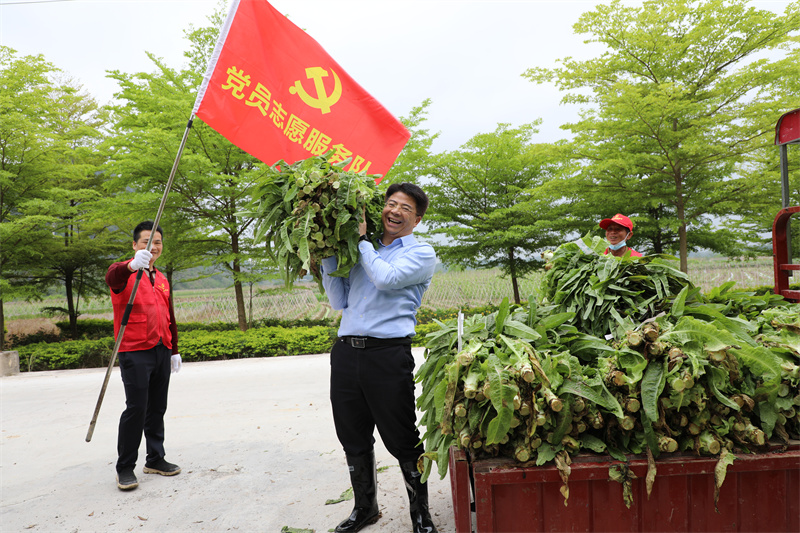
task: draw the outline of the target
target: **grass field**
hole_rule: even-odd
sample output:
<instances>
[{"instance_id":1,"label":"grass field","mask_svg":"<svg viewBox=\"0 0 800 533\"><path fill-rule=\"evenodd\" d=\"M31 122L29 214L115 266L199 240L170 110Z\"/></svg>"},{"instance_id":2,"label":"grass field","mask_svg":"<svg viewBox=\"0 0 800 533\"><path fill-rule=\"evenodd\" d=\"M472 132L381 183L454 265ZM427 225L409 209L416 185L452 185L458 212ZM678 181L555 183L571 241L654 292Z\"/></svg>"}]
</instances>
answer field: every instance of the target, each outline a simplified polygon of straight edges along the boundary
<instances>
[{"instance_id":1,"label":"grass field","mask_svg":"<svg viewBox=\"0 0 800 533\"><path fill-rule=\"evenodd\" d=\"M511 280L501 277L498 270L479 270L481 271L441 272L436 274L423 300L423 306L438 309L444 309L500 303L504 297L513 298ZM246 315L254 320L266 318L284 319L323 318L334 314L314 283L297 285L292 291L272 288L245 294ZM746 288L773 285L772 257L746 261L734 261L723 259L689 259L689 276L693 283L705 291L729 281L735 281L738 287ZM233 289L174 291L177 320L184 322L237 322L237 316ZM64 305L61 299L49 298L39 302L5 302L4 307L6 323L10 333L33 327L37 329L46 328L57 319L44 318L41 313L42 307ZM81 318L112 318L110 299L100 298L80 303ZM526 299L536 293L543 274L538 273L520 281L520 297Z\"/></svg>"}]
</instances>

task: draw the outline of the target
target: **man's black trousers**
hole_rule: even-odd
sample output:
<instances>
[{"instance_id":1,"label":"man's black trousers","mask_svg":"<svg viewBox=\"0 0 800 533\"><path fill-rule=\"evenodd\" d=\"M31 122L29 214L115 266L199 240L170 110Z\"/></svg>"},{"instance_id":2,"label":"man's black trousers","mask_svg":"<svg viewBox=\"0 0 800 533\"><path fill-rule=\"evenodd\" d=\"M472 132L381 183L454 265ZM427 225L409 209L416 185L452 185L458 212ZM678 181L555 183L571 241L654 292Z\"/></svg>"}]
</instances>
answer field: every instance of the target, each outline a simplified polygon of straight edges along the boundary
<instances>
[{"instance_id":1,"label":"man's black trousers","mask_svg":"<svg viewBox=\"0 0 800 533\"><path fill-rule=\"evenodd\" d=\"M160 344L148 351L119 352L119 362L126 398L126 407L120 418L118 438L118 459L116 467L117 471L135 467L143 433L146 441L146 464L154 462L165 455L164 446L164 415L166 411L171 368L171 350Z\"/></svg>"},{"instance_id":2,"label":"man's black trousers","mask_svg":"<svg viewBox=\"0 0 800 533\"><path fill-rule=\"evenodd\" d=\"M352 456L360 456L371 452L375 441L373 435L376 425L385 447L400 463L417 460L424 451L416 424L416 418L413 374L415 365L410 344L356 348L338 338L331 351L331 380L330 395L336 432L346 454Z\"/></svg>"}]
</instances>

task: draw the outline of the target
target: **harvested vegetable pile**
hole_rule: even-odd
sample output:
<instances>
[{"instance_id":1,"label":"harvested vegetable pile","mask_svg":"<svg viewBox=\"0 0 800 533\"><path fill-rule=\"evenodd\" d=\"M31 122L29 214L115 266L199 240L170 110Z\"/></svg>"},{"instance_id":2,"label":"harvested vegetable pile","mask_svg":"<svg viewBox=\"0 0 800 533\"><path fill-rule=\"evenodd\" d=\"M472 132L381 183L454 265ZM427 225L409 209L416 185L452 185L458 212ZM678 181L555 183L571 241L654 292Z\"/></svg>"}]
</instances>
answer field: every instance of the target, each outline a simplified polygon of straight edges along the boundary
<instances>
[{"instance_id":1,"label":"harvested vegetable pile","mask_svg":"<svg viewBox=\"0 0 800 533\"><path fill-rule=\"evenodd\" d=\"M255 240L265 239L268 252L281 268L286 285L290 286L296 279L311 273L319 283L321 279L317 266L322 258L337 256L339 268L330 275L346 277L358 260L358 227L364 212L367 220L367 235L378 234L382 228L381 215L383 207L383 195L376 189L375 176L342 170L350 159L332 165L328 160L330 153L298 161L291 165L281 160L270 168L254 191L255 201L241 214L256 217Z\"/></svg>"},{"instance_id":2,"label":"harvested vegetable pile","mask_svg":"<svg viewBox=\"0 0 800 533\"><path fill-rule=\"evenodd\" d=\"M462 350L458 349L457 324L453 319L428 336L426 361L416 375L424 388L417 404L423 412L427 458L437 461L441 477L446 475L450 445L467 450L476 458L502 456L539 466L553 461L562 472L565 499L571 456L581 452L603 453L625 462L627 454L646 454L651 460L648 493L655 474L655 456L674 452L720 456L717 492L726 468L738 454L765 450L769 439L785 444L800 433L800 305L789 304L776 295L755 296L726 284L704 295L662 257L620 259L602 255L603 242L586 239L558 248L546 277L543 302L516 308L505 302L495 314L470 316L463 325ZM609 475L630 484L617 465ZM425 461L426 477L432 463Z\"/></svg>"}]
</instances>

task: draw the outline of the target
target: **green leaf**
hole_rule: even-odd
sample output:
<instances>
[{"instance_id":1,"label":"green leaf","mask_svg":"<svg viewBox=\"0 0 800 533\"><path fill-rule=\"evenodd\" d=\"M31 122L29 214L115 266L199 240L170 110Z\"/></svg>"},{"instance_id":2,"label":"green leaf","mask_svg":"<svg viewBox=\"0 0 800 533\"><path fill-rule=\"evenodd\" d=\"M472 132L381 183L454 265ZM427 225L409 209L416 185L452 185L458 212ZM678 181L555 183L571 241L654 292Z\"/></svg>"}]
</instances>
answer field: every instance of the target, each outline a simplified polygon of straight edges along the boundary
<instances>
[{"instance_id":1,"label":"green leaf","mask_svg":"<svg viewBox=\"0 0 800 533\"><path fill-rule=\"evenodd\" d=\"M606 451L607 447L606 443L600 439L588 433L584 433L580 439L582 447L593 451L596 453L603 453Z\"/></svg>"},{"instance_id":2,"label":"green leaf","mask_svg":"<svg viewBox=\"0 0 800 533\"><path fill-rule=\"evenodd\" d=\"M730 382L729 381L729 375L727 372L720 368L708 365L707 372L710 377L707 382L714 396L724 405L736 411L740 411L740 407L721 392L719 388Z\"/></svg>"},{"instance_id":3,"label":"green leaf","mask_svg":"<svg viewBox=\"0 0 800 533\"><path fill-rule=\"evenodd\" d=\"M506 296L502 301L497 312L496 317L496 323L495 334L497 335L502 334L506 319L509 315L509 300Z\"/></svg>"},{"instance_id":4,"label":"green leaf","mask_svg":"<svg viewBox=\"0 0 800 533\"><path fill-rule=\"evenodd\" d=\"M714 495L715 509L719 512L717 507L720 491L726 477L728 466L732 465L736 458L734 454L728 451L728 449L723 447L718 461L714 468L715 488Z\"/></svg>"},{"instance_id":5,"label":"green leaf","mask_svg":"<svg viewBox=\"0 0 800 533\"><path fill-rule=\"evenodd\" d=\"M324 505L329 505L351 500L354 498L353 488L350 487L344 491L338 498L326 500Z\"/></svg>"},{"instance_id":6,"label":"green leaf","mask_svg":"<svg viewBox=\"0 0 800 533\"><path fill-rule=\"evenodd\" d=\"M672 306L671 313L674 317L679 317L683 316L683 314L686 298L689 291L689 287L685 286L681 291L675 299Z\"/></svg>"},{"instance_id":7,"label":"green leaf","mask_svg":"<svg viewBox=\"0 0 800 533\"><path fill-rule=\"evenodd\" d=\"M666 381L666 362L662 362L651 360L646 367L641 383L641 389L642 407L646 415L652 420L658 420L658 399L664 389Z\"/></svg>"},{"instance_id":8,"label":"green leaf","mask_svg":"<svg viewBox=\"0 0 800 533\"><path fill-rule=\"evenodd\" d=\"M622 408L617 400L606 388L602 382L597 386L591 387L585 383L577 382L566 378L559 389L559 397L564 393L569 393L586 399L604 408L616 416L620 418L624 416Z\"/></svg>"},{"instance_id":9,"label":"green leaf","mask_svg":"<svg viewBox=\"0 0 800 533\"><path fill-rule=\"evenodd\" d=\"M503 326L502 333L509 336L528 341L534 341L541 338L540 334L523 323L514 320L508 319Z\"/></svg>"}]
</instances>

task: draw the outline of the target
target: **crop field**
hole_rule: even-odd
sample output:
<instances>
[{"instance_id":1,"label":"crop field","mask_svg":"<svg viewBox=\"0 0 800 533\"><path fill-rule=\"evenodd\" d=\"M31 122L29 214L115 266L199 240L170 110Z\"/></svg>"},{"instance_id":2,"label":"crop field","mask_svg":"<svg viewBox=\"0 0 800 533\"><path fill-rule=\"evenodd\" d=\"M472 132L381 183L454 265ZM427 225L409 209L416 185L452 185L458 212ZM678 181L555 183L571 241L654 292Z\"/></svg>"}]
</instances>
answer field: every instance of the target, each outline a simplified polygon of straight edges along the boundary
<instances>
[{"instance_id":1,"label":"crop field","mask_svg":"<svg viewBox=\"0 0 800 533\"><path fill-rule=\"evenodd\" d=\"M498 304L506 297L513 298L511 280L501 277L499 270L443 271L436 274L423 300L423 306L436 309L450 309L468 306L481 306L489 303ZM267 318L290 320L306 318L319 319L336 315L314 283L296 284L291 291L276 289L245 291L245 309L249 321ZM689 275L693 283L706 291L729 281L736 282L737 287L748 288L773 284L772 258L767 257L753 260L691 259L689 263ZM232 289L174 291L176 318L183 322L237 322L235 298ZM48 306L64 306L63 300L51 296L43 301L33 302L16 301L4 303L5 320L11 332L15 321L26 319L40 321L44 319L41 309ZM100 298L78 303L82 318L112 318L110 298ZM531 294L537 294L543 273L537 273L520 281L520 297L526 301Z\"/></svg>"}]
</instances>

